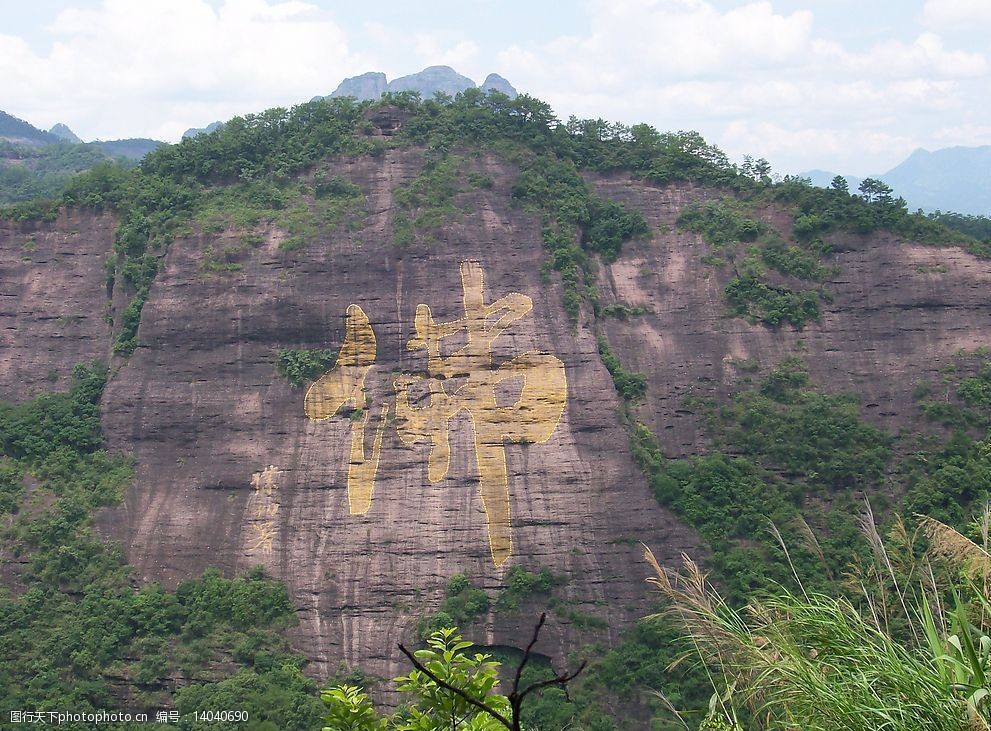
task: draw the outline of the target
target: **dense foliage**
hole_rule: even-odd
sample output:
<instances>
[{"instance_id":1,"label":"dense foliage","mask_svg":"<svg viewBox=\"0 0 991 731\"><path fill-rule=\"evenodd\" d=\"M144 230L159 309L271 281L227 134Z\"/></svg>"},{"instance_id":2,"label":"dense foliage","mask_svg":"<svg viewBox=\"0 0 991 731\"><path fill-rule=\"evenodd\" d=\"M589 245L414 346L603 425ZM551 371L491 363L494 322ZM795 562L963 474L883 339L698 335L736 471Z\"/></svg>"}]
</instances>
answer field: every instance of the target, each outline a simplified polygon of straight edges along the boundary
<instances>
[{"instance_id":1,"label":"dense foliage","mask_svg":"<svg viewBox=\"0 0 991 731\"><path fill-rule=\"evenodd\" d=\"M324 350L320 349L306 350L283 349L278 352L276 360L276 366L279 373L287 379L292 386L297 387L316 380L334 365L337 355L333 350Z\"/></svg>"},{"instance_id":2,"label":"dense foliage","mask_svg":"<svg viewBox=\"0 0 991 731\"><path fill-rule=\"evenodd\" d=\"M104 151L93 145L84 145L62 142L41 147L24 147L0 140L0 205L19 203L39 198L50 198L58 196L73 176L110 159Z\"/></svg>"}]
</instances>

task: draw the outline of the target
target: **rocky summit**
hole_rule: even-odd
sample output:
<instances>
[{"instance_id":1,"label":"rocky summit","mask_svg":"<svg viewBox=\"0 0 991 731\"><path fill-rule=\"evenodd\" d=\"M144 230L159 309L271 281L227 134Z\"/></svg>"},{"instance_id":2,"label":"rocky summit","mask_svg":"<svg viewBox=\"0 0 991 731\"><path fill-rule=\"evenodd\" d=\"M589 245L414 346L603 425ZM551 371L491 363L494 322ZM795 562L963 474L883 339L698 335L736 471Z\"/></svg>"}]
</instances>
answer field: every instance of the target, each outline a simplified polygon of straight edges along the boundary
<instances>
[{"instance_id":1,"label":"rocky summit","mask_svg":"<svg viewBox=\"0 0 991 731\"><path fill-rule=\"evenodd\" d=\"M476 88L475 82L457 72L449 66L431 66L419 72L387 81L386 74L379 72L370 72L346 79L330 94L331 98L350 96L363 101L375 101L384 93L411 91L419 93L423 98L428 98L437 93L453 96L470 88ZM479 87L485 91L494 90L513 98L517 97L517 91L507 80L495 73L490 73Z\"/></svg>"}]
</instances>

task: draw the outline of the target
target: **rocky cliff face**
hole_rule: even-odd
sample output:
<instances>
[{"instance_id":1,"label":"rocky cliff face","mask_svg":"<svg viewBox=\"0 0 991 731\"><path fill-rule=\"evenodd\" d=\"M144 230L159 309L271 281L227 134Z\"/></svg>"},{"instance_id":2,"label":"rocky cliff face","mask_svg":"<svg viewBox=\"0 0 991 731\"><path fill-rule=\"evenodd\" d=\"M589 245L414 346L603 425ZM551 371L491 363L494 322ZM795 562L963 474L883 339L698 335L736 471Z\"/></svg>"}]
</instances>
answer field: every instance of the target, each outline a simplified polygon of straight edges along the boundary
<instances>
[{"instance_id":1,"label":"rocky cliff face","mask_svg":"<svg viewBox=\"0 0 991 731\"><path fill-rule=\"evenodd\" d=\"M360 232L325 239L297 254L282 252L275 229L235 274L206 274L207 249L225 244L200 235L174 242L143 313L139 349L108 383L104 399L105 426L113 447L134 453L139 473L123 510L104 516L105 530L122 539L141 578L171 584L214 563L233 573L261 563L290 584L301 613L297 637L322 672L335 671L342 660L387 677L400 669L394 643L409 637L418 619L442 598L447 581L455 573L467 573L479 584L495 591L510 567L547 568L571 579L560 591L575 610L621 627L644 610L643 570L636 539L653 543L668 560L697 547L697 538L654 502L628 451L627 437L616 419L618 400L587 327L573 328L561 306L561 292L541 281L540 221L510 205L509 189L516 171L490 158L477 161L475 172L493 179L493 188L463 192L458 204L469 212L448 223L431 244L397 249L392 240L393 192L420 172L424 162L417 152L396 152L339 166L332 171L366 190L371 214ZM459 391L464 408L431 427L436 437L450 437L450 462L445 476L433 473L430 440L413 439L397 413L397 379L433 375L425 350L408 348L425 304L438 324L467 317L462 263L476 262L477 290L486 306L508 297L509 308L489 314L504 323L466 369L469 382L501 366L519 367L495 387L495 406ZM283 348L339 348L345 338L345 314L360 306L374 334L373 367L364 379L364 416L346 412L319 422L306 417L303 389L293 389L275 370L276 353ZM349 510L349 472L355 472L354 432L363 427L365 464L377 453L370 506L362 515ZM552 389L560 407L529 432L512 426L541 404L542 362L562 365ZM533 617L527 614L489 617L481 641L511 645L527 632ZM560 656L582 641L575 626L562 620L550 630L545 651ZM506 501L482 503L491 460L504 459ZM507 509L511 547L495 548L500 506ZM464 346L467 329L441 342L439 356L447 358ZM427 407L426 392L413 387L407 399L414 410ZM456 362L449 380L465 380ZM525 359L533 351L547 356L540 362ZM479 448L475 434L489 437Z\"/></svg>"},{"instance_id":2,"label":"rocky cliff face","mask_svg":"<svg viewBox=\"0 0 991 731\"><path fill-rule=\"evenodd\" d=\"M598 267L602 300L650 309L637 319L596 321L588 310L572 325L564 310L559 285L542 277L541 222L510 202L515 168L488 156L468 159L466 171L493 181L491 187L461 188L455 214L429 239L398 249L393 240L394 193L422 172L423 155L409 149L333 164L328 171L364 189L368 216L291 253L278 247L286 235L275 227L260 228L262 244L243 253L240 270L215 272L207 265L212 252L238 241L242 231L190 235L173 242L144 308L137 352L115 369L103 397L103 419L110 446L134 454L138 471L123 508L102 515L101 529L121 541L141 580L172 584L213 564L232 574L259 563L287 582L301 614L295 640L324 676L346 662L388 678L400 670L395 643L409 638L420 616L438 605L449 577L460 572L494 592L511 567L546 568L569 578L558 593L575 612L604 619L610 629L590 633L563 617L550 626L543 652L559 657L589 639L606 639L647 608L638 540L649 544L664 562L699 551L698 537L654 501L630 452L613 385L597 354L594 328L608 337L625 367L649 374L648 398L639 411L671 457L705 451L701 419L683 406L687 395L725 396L739 379L738 364L751 358L770 365L795 352L805 353L818 383L863 394L867 414L894 431L909 417L910 391L956 350L983 344L991 327L986 291L991 265L955 249L936 250L899 241L888 235L837 237L832 302L818 326L774 332L726 315L722 295L727 274L704 266L705 244L673 226L680 209L715 194L691 185L655 187L620 176L591 179L599 194L640 210L652 226L652 238L627 245L615 263ZM110 354L104 260L110 249L114 221L69 211L54 225L0 229L3 339L0 394L18 400L60 383L74 363ZM339 361L317 392L293 387L275 370L278 351L302 348L340 350ZM491 614L472 637L487 644L518 644L533 620L527 612ZM787 232L788 219L769 208L764 218Z\"/></svg>"},{"instance_id":3,"label":"rocky cliff face","mask_svg":"<svg viewBox=\"0 0 991 731\"><path fill-rule=\"evenodd\" d=\"M350 96L360 100L376 100L389 89L386 74L379 72L369 72L344 79L329 97L341 97Z\"/></svg>"},{"instance_id":4,"label":"rocky cliff face","mask_svg":"<svg viewBox=\"0 0 991 731\"><path fill-rule=\"evenodd\" d=\"M479 87L486 91L497 91L506 95L515 99L518 95L517 90L503 77L495 73L490 73Z\"/></svg>"},{"instance_id":5,"label":"rocky cliff face","mask_svg":"<svg viewBox=\"0 0 991 731\"><path fill-rule=\"evenodd\" d=\"M109 354L110 328L105 318L108 308L104 264L112 245L114 222L112 218L65 210L54 225L0 222L0 382L0 399L22 401L43 391L60 390L67 387L72 364L107 358Z\"/></svg>"},{"instance_id":6,"label":"rocky cliff face","mask_svg":"<svg viewBox=\"0 0 991 731\"><path fill-rule=\"evenodd\" d=\"M828 287L833 301L824 307L822 321L799 331L788 328L774 331L729 315L722 293L732 273L728 267L714 269L701 261L710 250L698 235L678 230L674 223L685 204L706 198L712 193L696 188L653 187L621 177L595 179L598 194L639 209L653 229L671 233L626 246L619 261L600 270L599 285L605 304L618 303L649 308L649 314L611 324L610 338L627 368L649 374L647 403L638 415L656 433L669 457L696 454L703 440L701 417L682 405L686 396L726 398L746 375L746 362L773 365L795 353L808 363L813 381L829 391L859 394L866 417L895 434L919 415L911 393L919 382L938 382L940 371L957 351L987 345L991 314L991 303L984 292L991 277L991 262L982 261L956 247L939 249L906 242L884 231L867 237L850 234L833 234L829 240L837 252L830 257L837 270ZM772 208L763 211L762 220L789 236L792 218Z\"/></svg>"}]
</instances>

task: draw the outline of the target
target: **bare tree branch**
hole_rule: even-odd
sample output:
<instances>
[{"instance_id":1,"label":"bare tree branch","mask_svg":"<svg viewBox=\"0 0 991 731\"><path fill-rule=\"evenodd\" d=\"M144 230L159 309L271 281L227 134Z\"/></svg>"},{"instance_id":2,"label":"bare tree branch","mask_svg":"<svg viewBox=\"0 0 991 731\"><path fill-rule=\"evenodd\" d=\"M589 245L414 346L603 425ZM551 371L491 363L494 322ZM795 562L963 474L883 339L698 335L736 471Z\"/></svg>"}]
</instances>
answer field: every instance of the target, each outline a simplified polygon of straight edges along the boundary
<instances>
[{"instance_id":1,"label":"bare tree branch","mask_svg":"<svg viewBox=\"0 0 991 731\"><path fill-rule=\"evenodd\" d=\"M512 731L520 731L522 702L527 695L536 690L553 685L559 685L563 686L581 673L587 663L583 662L572 675L566 672L559 676L546 680L533 683L520 692L519 687L523 670L530 658L531 651L537 642L541 631L546 620L546 613L542 613L534 630L533 636L525 651L517 670L511 692L508 696L513 713L513 726Z\"/></svg>"},{"instance_id":2,"label":"bare tree branch","mask_svg":"<svg viewBox=\"0 0 991 731\"><path fill-rule=\"evenodd\" d=\"M518 666L513 684L513 695L518 690L523 670L529 659L531 651L538 639L542 628L546 620L546 613L542 612L533 633L532 639L526 648L522 660Z\"/></svg>"},{"instance_id":3,"label":"bare tree branch","mask_svg":"<svg viewBox=\"0 0 991 731\"><path fill-rule=\"evenodd\" d=\"M519 689L523 671L530 659L532 649L536 644L546 620L546 613L542 613L534 630L532 638L525 650L515 674L512 690L507 697L512 710L512 720L508 719L478 699L472 697L463 690L445 681L429 670L402 644L397 645L402 653L410 660L414 667L440 686L454 693L468 703L491 716L510 731L521 731L521 708L523 700L532 692L554 685L560 685L567 691L566 684L577 677L586 667L587 662L583 662L573 673L565 672L558 676L531 684L521 691Z\"/></svg>"}]
</instances>

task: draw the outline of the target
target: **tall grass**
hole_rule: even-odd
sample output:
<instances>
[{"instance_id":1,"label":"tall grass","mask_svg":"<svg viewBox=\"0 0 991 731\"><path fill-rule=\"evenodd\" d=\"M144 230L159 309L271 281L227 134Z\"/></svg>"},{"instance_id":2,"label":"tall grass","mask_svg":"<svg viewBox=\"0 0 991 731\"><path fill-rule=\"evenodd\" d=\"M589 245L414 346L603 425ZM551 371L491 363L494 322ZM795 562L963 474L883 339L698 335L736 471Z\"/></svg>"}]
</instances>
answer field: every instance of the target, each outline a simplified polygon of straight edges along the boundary
<instances>
[{"instance_id":1,"label":"tall grass","mask_svg":"<svg viewBox=\"0 0 991 731\"><path fill-rule=\"evenodd\" d=\"M715 692L704 727L728 729L801 729L805 731L973 731L990 729L991 703L991 598L988 593L991 556L986 548L990 518L987 510L976 527L985 548L938 521L920 517L913 532L900 522L883 538L868 510L863 526L872 550L871 562L850 568L848 595L833 596L805 591L799 579L799 591L781 591L738 608L728 605L697 564L686 556L681 573L663 569L648 549L645 554L655 573L650 580L669 602L668 613L680 620L700 659L709 668Z\"/></svg>"}]
</instances>

